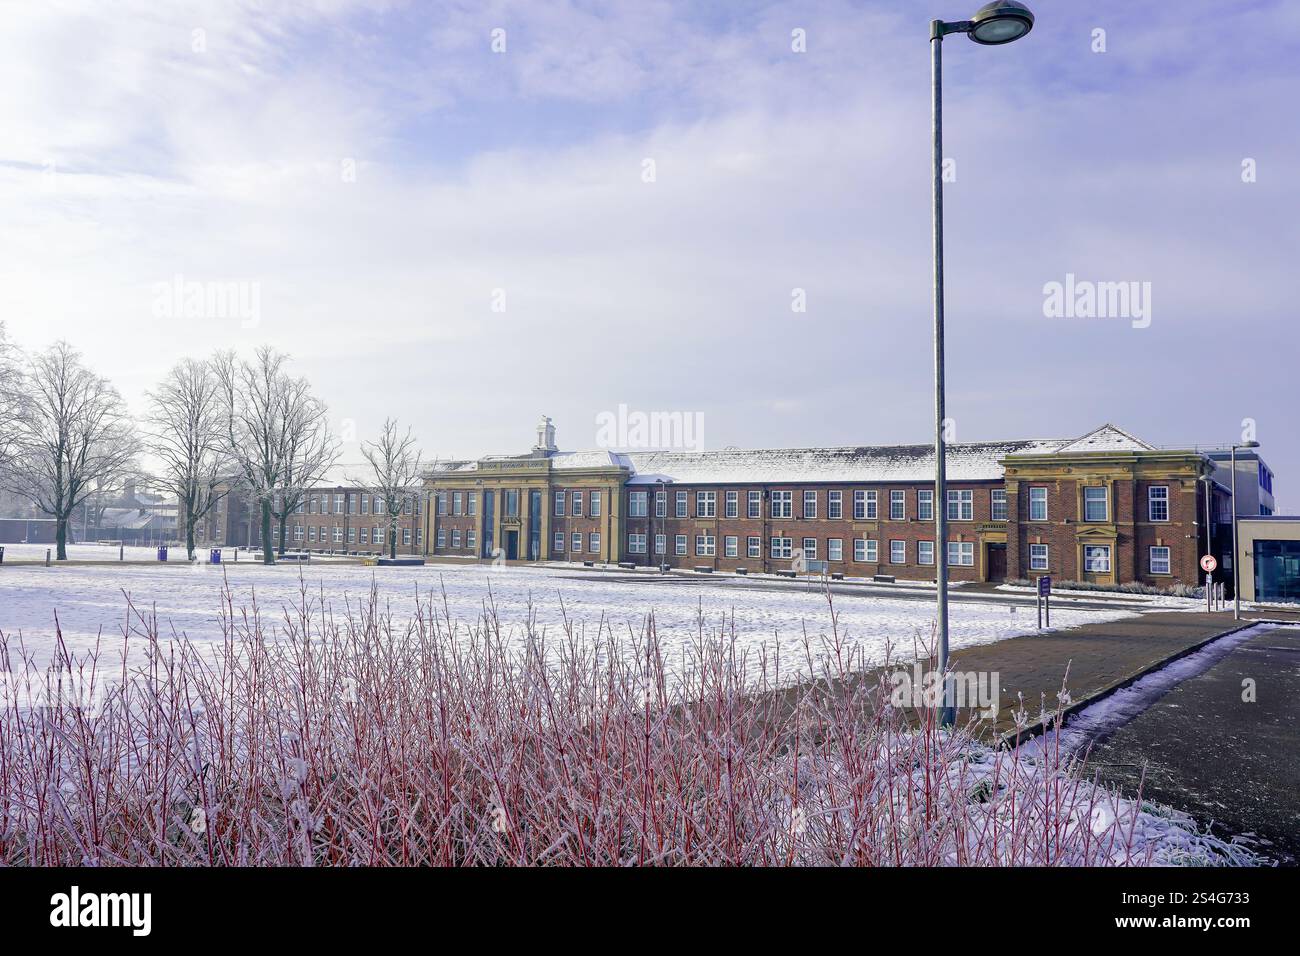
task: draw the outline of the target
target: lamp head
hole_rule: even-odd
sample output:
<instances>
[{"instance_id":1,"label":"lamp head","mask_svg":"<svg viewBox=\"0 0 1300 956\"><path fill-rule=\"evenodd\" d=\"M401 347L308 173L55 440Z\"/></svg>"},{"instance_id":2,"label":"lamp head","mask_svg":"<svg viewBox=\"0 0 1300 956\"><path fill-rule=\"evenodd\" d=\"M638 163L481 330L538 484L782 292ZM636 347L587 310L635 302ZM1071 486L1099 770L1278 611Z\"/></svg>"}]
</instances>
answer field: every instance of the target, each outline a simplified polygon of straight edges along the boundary
<instances>
[{"instance_id":1,"label":"lamp head","mask_svg":"<svg viewBox=\"0 0 1300 956\"><path fill-rule=\"evenodd\" d=\"M985 45L999 45L1012 42L1026 35L1033 28L1034 16L1028 7L1016 0L995 0L980 8L971 19L968 34L973 41Z\"/></svg>"}]
</instances>

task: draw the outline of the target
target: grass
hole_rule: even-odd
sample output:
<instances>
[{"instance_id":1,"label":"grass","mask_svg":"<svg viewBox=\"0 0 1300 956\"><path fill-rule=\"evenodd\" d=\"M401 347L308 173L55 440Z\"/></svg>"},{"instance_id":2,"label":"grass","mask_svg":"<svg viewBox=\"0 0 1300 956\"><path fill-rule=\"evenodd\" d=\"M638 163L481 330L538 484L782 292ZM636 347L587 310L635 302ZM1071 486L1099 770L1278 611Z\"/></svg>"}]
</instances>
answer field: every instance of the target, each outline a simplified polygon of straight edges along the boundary
<instances>
[{"instance_id":1,"label":"grass","mask_svg":"<svg viewBox=\"0 0 1300 956\"><path fill-rule=\"evenodd\" d=\"M615 633L601 622L589 633L567 617L560 632L541 633L528 615L511 635L488 597L478 621L459 623L436 593L418 596L410 613L396 613L373 591L336 612L303 588L291 605L269 613L254 602L241 608L227 591L221 609L222 641L205 645L162 634L154 616L134 608L120 647L73 655L59 638L54 663L41 668L21 642L0 635L0 662L11 686L60 687L66 692L35 702L11 691L0 708L0 864L341 866L578 865L1128 865L1158 862L1256 862L1248 852L1199 833L1187 818L1157 816L1091 782L1074 756L1049 747L1032 759L979 745L974 727L942 731L931 709L907 713L889 705L887 684L845 680L866 668L836 622L823 639L805 638L805 669L817 676L791 691L777 660L745 658L732 625L708 626L701 613L689 654L667 662L651 614L639 631Z\"/></svg>"}]
</instances>

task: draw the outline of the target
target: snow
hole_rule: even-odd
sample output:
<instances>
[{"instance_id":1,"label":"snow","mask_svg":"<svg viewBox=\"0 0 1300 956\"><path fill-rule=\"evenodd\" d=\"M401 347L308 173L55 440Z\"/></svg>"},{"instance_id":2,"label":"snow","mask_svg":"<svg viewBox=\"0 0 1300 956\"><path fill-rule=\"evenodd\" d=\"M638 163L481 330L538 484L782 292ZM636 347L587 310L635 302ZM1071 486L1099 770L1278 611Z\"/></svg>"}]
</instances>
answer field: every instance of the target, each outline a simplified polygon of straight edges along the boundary
<instances>
[{"instance_id":1,"label":"snow","mask_svg":"<svg viewBox=\"0 0 1300 956\"><path fill-rule=\"evenodd\" d=\"M832 630L826 597L816 590L769 590L756 583L741 588L630 574L581 572L552 568L496 568L486 565L371 568L353 564L266 567L243 561L219 566L138 564L4 567L0 572L0 632L12 642L19 637L44 660L52 647L56 609L65 640L73 650L90 649L101 632L107 646L118 647L126 615L125 592L140 610L156 609L164 634L183 633L196 641L219 638L218 615L223 583L228 581L237 607L255 597L268 623L281 619L281 608L297 598L301 582L338 613L365 596L373 580L397 617L412 610L416 593L444 592L452 618L467 626L476 623L486 600L494 600L503 629L517 636L532 607L538 626L554 634L562 625L562 610L591 638L602 620L619 634L640 633L646 613L652 610L666 655L686 656L697 633L697 614L703 613L709 633L734 615L739 653L749 652L753 669L761 649L780 652L783 673L805 666L803 641L805 627L816 653ZM934 606L928 601L837 594L834 601L841 631L851 648L871 662L882 661L887 641L893 643L895 657L911 657L914 639L929 637ZM988 643L1033 631L1034 617L1023 608L1013 611L1007 605L959 602L950 605L950 641L953 648ZM1053 614L1053 625L1064 627L1133 616L1133 610L1096 611L1060 608Z\"/></svg>"},{"instance_id":2,"label":"snow","mask_svg":"<svg viewBox=\"0 0 1300 956\"><path fill-rule=\"evenodd\" d=\"M1153 446L1115 426L1108 423L1058 449L1059 454L1071 454L1091 452L1137 451L1154 451Z\"/></svg>"}]
</instances>

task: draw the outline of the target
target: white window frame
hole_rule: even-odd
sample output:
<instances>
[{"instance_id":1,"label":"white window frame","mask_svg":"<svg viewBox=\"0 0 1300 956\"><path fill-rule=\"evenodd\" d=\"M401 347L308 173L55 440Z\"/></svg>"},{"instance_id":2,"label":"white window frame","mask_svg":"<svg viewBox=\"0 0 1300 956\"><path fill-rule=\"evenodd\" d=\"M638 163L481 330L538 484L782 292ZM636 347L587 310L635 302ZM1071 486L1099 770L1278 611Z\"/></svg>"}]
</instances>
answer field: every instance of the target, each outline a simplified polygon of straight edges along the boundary
<instances>
[{"instance_id":1,"label":"white window frame","mask_svg":"<svg viewBox=\"0 0 1300 956\"><path fill-rule=\"evenodd\" d=\"M646 536L645 532L630 532L628 535L628 550L629 554L645 554L647 545Z\"/></svg>"},{"instance_id":2,"label":"white window frame","mask_svg":"<svg viewBox=\"0 0 1300 956\"><path fill-rule=\"evenodd\" d=\"M1170 521L1170 506L1169 487L1165 485L1154 485L1148 487L1148 520L1152 522L1166 523ZM1163 507L1164 517L1156 517L1156 505ZM1156 492L1162 493L1157 497Z\"/></svg>"},{"instance_id":3,"label":"white window frame","mask_svg":"<svg viewBox=\"0 0 1300 956\"><path fill-rule=\"evenodd\" d=\"M770 539L770 555L772 559L782 560L792 558L793 554L792 538L784 536L772 536Z\"/></svg>"},{"instance_id":4,"label":"white window frame","mask_svg":"<svg viewBox=\"0 0 1300 956\"><path fill-rule=\"evenodd\" d=\"M1029 508L1028 521L1049 521L1048 496L1048 488L1044 486L1031 486L1028 490L1029 496L1028 500ZM1036 507L1041 507L1041 515L1035 515Z\"/></svg>"},{"instance_id":5,"label":"white window frame","mask_svg":"<svg viewBox=\"0 0 1300 956\"><path fill-rule=\"evenodd\" d=\"M1087 523L1104 523L1109 521L1110 510L1109 503L1109 490L1106 486L1096 485L1085 485L1083 489L1083 521ZM1097 499L1088 497L1090 492L1101 492L1100 502L1103 510L1103 516L1099 518L1090 517L1089 505L1097 503Z\"/></svg>"},{"instance_id":6,"label":"white window frame","mask_svg":"<svg viewBox=\"0 0 1300 956\"><path fill-rule=\"evenodd\" d=\"M1029 569L1032 571L1046 571L1050 570L1050 549L1047 544L1037 543L1029 544Z\"/></svg>"},{"instance_id":7,"label":"white window frame","mask_svg":"<svg viewBox=\"0 0 1300 956\"><path fill-rule=\"evenodd\" d=\"M1112 554L1110 545L1084 545L1084 567L1085 573L1094 573L1101 574L1110 573L1112 568ZM1090 556L1090 552L1097 552L1096 557ZM1104 553L1104 567L1102 566L1101 559Z\"/></svg>"},{"instance_id":8,"label":"white window frame","mask_svg":"<svg viewBox=\"0 0 1300 956\"><path fill-rule=\"evenodd\" d=\"M771 492L771 509L770 516L774 519L792 519L792 504L793 492L789 490Z\"/></svg>"},{"instance_id":9,"label":"white window frame","mask_svg":"<svg viewBox=\"0 0 1300 956\"><path fill-rule=\"evenodd\" d=\"M827 538L827 559L830 561L839 562L843 562L843 540L840 538Z\"/></svg>"},{"instance_id":10,"label":"white window frame","mask_svg":"<svg viewBox=\"0 0 1300 956\"><path fill-rule=\"evenodd\" d=\"M667 546L666 541L667 536L663 533L656 533L655 538L655 553L658 555L666 555L666 550Z\"/></svg>"},{"instance_id":11,"label":"white window frame","mask_svg":"<svg viewBox=\"0 0 1300 956\"><path fill-rule=\"evenodd\" d=\"M584 493L580 490L574 490L571 494L571 515L575 517L579 517L583 516L583 503Z\"/></svg>"},{"instance_id":12,"label":"white window frame","mask_svg":"<svg viewBox=\"0 0 1300 956\"><path fill-rule=\"evenodd\" d=\"M803 518L808 519L815 519L818 515L818 496L816 490L804 490L802 497L802 506Z\"/></svg>"},{"instance_id":13,"label":"white window frame","mask_svg":"<svg viewBox=\"0 0 1300 956\"><path fill-rule=\"evenodd\" d=\"M959 567L973 567L975 562L974 557L974 542L958 541L948 541L948 562L950 566Z\"/></svg>"},{"instance_id":14,"label":"white window frame","mask_svg":"<svg viewBox=\"0 0 1300 956\"><path fill-rule=\"evenodd\" d=\"M890 564L907 564L907 542L903 539L890 539Z\"/></svg>"},{"instance_id":15,"label":"white window frame","mask_svg":"<svg viewBox=\"0 0 1300 956\"><path fill-rule=\"evenodd\" d=\"M919 540L917 543L917 565L928 566L935 564L934 542L929 540Z\"/></svg>"},{"instance_id":16,"label":"white window frame","mask_svg":"<svg viewBox=\"0 0 1300 956\"><path fill-rule=\"evenodd\" d=\"M686 556L688 553L688 536L684 534L676 534L674 542L674 553L678 556Z\"/></svg>"},{"instance_id":17,"label":"white window frame","mask_svg":"<svg viewBox=\"0 0 1300 956\"><path fill-rule=\"evenodd\" d=\"M906 491L903 489L894 489L890 491L890 521L902 521L906 520Z\"/></svg>"},{"instance_id":18,"label":"white window frame","mask_svg":"<svg viewBox=\"0 0 1300 956\"><path fill-rule=\"evenodd\" d=\"M748 490L747 501L747 517L750 519L761 519L761 508L762 494L761 490Z\"/></svg>"},{"instance_id":19,"label":"white window frame","mask_svg":"<svg viewBox=\"0 0 1300 956\"><path fill-rule=\"evenodd\" d=\"M648 493L645 491L632 491L629 496L629 517L636 518L643 518L647 517L648 500Z\"/></svg>"},{"instance_id":20,"label":"white window frame","mask_svg":"<svg viewBox=\"0 0 1300 956\"><path fill-rule=\"evenodd\" d=\"M566 553L566 536L563 530L553 532L553 551L559 553Z\"/></svg>"},{"instance_id":21,"label":"white window frame","mask_svg":"<svg viewBox=\"0 0 1300 956\"><path fill-rule=\"evenodd\" d=\"M734 535L726 535L724 538L724 555L728 558L737 558L739 555L738 536Z\"/></svg>"},{"instance_id":22,"label":"white window frame","mask_svg":"<svg viewBox=\"0 0 1300 956\"><path fill-rule=\"evenodd\" d=\"M714 535L709 533L696 533L695 554L698 557L711 557L716 556L716 539Z\"/></svg>"},{"instance_id":23,"label":"white window frame","mask_svg":"<svg viewBox=\"0 0 1300 956\"><path fill-rule=\"evenodd\" d=\"M675 517L680 519L688 517L688 504L687 491L683 490L677 490L675 498Z\"/></svg>"},{"instance_id":24,"label":"white window frame","mask_svg":"<svg viewBox=\"0 0 1300 956\"><path fill-rule=\"evenodd\" d=\"M812 561L818 560L818 539L815 537L803 537L802 542L802 549L805 559Z\"/></svg>"},{"instance_id":25,"label":"white window frame","mask_svg":"<svg viewBox=\"0 0 1300 956\"><path fill-rule=\"evenodd\" d=\"M1170 575L1172 572L1172 551L1170 546L1151 546L1149 549L1149 570L1152 575ZM1157 552L1163 552L1163 569L1158 569L1157 562Z\"/></svg>"},{"instance_id":26,"label":"white window frame","mask_svg":"<svg viewBox=\"0 0 1300 956\"><path fill-rule=\"evenodd\" d=\"M934 521L934 510L933 506L934 496L934 489L918 489L917 494L917 516L919 521Z\"/></svg>"},{"instance_id":27,"label":"white window frame","mask_svg":"<svg viewBox=\"0 0 1300 956\"><path fill-rule=\"evenodd\" d=\"M761 536L752 536L747 536L747 558L761 558Z\"/></svg>"},{"instance_id":28,"label":"white window frame","mask_svg":"<svg viewBox=\"0 0 1300 956\"><path fill-rule=\"evenodd\" d=\"M973 521L973 491L969 489L949 489L947 493L947 521Z\"/></svg>"},{"instance_id":29,"label":"white window frame","mask_svg":"<svg viewBox=\"0 0 1300 956\"><path fill-rule=\"evenodd\" d=\"M735 490L729 490L725 492L725 517L729 519L734 519L739 517L739 492Z\"/></svg>"},{"instance_id":30,"label":"white window frame","mask_svg":"<svg viewBox=\"0 0 1300 956\"><path fill-rule=\"evenodd\" d=\"M828 519L833 520L841 520L843 516L842 490L830 490L828 493Z\"/></svg>"},{"instance_id":31,"label":"white window frame","mask_svg":"<svg viewBox=\"0 0 1300 956\"><path fill-rule=\"evenodd\" d=\"M712 518L716 517L716 491L696 491L696 518Z\"/></svg>"},{"instance_id":32,"label":"white window frame","mask_svg":"<svg viewBox=\"0 0 1300 956\"><path fill-rule=\"evenodd\" d=\"M995 521L1005 521L1009 520L1009 515L1007 501L1007 494L1005 489L990 489L990 520ZM999 516L999 509L1002 514Z\"/></svg>"}]
</instances>

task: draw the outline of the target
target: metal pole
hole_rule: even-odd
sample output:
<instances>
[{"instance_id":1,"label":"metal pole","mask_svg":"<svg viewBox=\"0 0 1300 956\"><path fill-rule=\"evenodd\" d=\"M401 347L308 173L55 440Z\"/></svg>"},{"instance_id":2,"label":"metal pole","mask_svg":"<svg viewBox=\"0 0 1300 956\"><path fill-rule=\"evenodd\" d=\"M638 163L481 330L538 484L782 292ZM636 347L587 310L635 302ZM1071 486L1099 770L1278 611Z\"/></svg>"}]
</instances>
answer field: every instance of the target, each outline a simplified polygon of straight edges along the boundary
<instances>
[{"instance_id":1,"label":"metal pole","mask_svg":"<svg viewBox=\"0 0 1300 956\"><path fill-rule=\"evenodd\" d=\"M1212 493L1212 485L1209 477L1204 478L1205 494L1205 513L1206 545L1204 554L1209 555L1213 553L1212 537L1211 508L1210 502ZM1212 605L1213 577L1212 572L1206 571L1207 612L1212 612Z\"/></svg>"},{"instance_id":2,"label":"metal pole","mask_svg":"<svg viewBox=\"0 0 1300 956\"><path fill-rule=\"evenodd\" d=\"M1233 445L1231 449L1231 487L1232 509L1232 554L1234 593L1234 620L1240 620L1239 576L1237 513L1235 496L1237 472L1235 454L1237 446Z\"/></svg>"},{"instance_id":3,"label":"metal pole","mask_svg":"<svg viewBox=\"0 0 1300 956\"><path fill-rule=\"evenodd\" d=\"M938 654L937 665L944 688L941 726L952 726L955 721L955 709L947 678L949 657L948 606L948 567L946 515L947 511L944 437L945 417L943 251L942 164L942 107L941 58L943 22L937 19L931 23L933 168L932 173L933 299L935 394L935 531L937 600L936 605Z\"/></svg>"}]
</instances>

